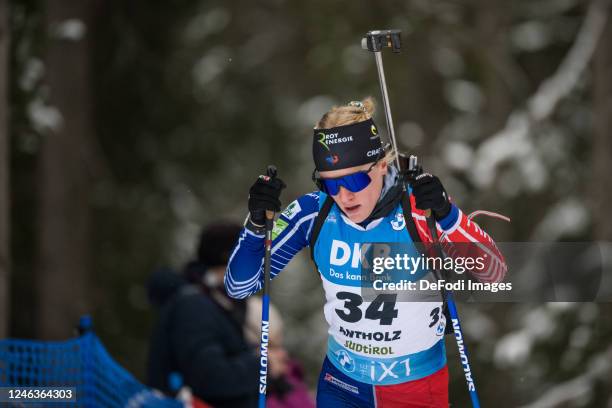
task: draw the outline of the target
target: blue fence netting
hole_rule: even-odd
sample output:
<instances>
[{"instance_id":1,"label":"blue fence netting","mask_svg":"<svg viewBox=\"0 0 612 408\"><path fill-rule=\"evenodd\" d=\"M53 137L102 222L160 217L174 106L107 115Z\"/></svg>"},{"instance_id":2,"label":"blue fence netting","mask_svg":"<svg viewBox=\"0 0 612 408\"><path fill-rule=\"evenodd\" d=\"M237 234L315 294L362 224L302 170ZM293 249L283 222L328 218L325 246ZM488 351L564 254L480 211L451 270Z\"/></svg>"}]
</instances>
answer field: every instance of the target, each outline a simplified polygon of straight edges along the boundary
<instances>
[{"instance_id":1,"label":"blue fence netting","mask_svg":"<svg viewBox=\"0 0 612 408\"><path fill-rule=\"evenodd\" d=\"M50 407L96 407L112 408L116 407L137 408L178 408L184 406L180 401L166 397L142 384L112 358L92 329L91 318L82 317L79 328L82 335L73 339L55 342L10 339L0 340L0 387L74 387L76 391L76 402L51 403L47 402L39 406ZM23 403L23 407L32 407L32 403Z\"/></svg>"}]
</instances>

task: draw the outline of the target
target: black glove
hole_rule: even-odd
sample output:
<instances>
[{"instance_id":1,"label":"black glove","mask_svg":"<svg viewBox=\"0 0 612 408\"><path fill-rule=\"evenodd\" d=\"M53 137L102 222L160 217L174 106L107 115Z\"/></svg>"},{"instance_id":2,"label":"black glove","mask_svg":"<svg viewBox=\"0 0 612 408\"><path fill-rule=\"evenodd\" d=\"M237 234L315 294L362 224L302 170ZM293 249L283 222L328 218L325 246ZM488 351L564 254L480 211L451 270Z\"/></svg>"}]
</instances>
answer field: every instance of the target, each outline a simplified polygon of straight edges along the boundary
<instances>
[{"instance_id":1,"label":"black glove","mask_svg":"<svg viewBox=\"0 0 612 408\"><path fill-rule=\"evenodd\" d=\"M444 218L449 214L451 207L447 194L439 178L428 173L424 173L417 176L411 185L413 194L415 198L417 208L421 210L431 209L434 218L438 221Z\"/></svg>"},{"instance_id":2,"label":"black glove","mask_svg":"<svg viewBox=\"0 0 612 408\"><path fill-rule=\"evenodd\" d=\"M249 191L248 207L250 214L250 221L255 224L260 226L265 223L265 211L268 210L276 212L280 212L281 207L281 203L279 198L282 190L286 187L285 183L279 178L260 175L253 185L251 187Z\"/></svg>"}]
</instances>

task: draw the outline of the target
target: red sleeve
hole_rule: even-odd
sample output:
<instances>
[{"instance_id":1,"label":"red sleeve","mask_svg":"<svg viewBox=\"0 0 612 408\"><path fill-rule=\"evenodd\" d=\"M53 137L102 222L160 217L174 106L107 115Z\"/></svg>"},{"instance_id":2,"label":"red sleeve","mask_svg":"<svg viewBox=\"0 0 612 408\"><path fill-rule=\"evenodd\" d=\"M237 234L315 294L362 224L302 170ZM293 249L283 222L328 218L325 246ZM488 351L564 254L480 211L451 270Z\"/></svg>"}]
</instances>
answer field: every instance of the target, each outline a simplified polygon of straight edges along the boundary
<instances>
[{"instance_id":1,"label":"red sleeve","mask_svg":"<svg viewBox=\"0 0 612 408\"><path fill-rule=\"evenodd\" d=\"M493 239L473 221L469 220L467 216L458 208L458 217L456 222L448 229L442 230L439 224L437 224L438 236L446 234L442 242L442 247L446 255L452 257L470 257L475 258L482 257L484 266L480 271L476 269L471 271L472 275L481 282L502 282L507 272L507 265L502 254L497 247ZM424 211L416 209L414 197L412 194L410 198L413 218L422 241L426 243L432 243L432 238L428 228ZM454 243L471 243L475 245L463 245L459 247L451 245Z\"/></svg>"}]
</instances>

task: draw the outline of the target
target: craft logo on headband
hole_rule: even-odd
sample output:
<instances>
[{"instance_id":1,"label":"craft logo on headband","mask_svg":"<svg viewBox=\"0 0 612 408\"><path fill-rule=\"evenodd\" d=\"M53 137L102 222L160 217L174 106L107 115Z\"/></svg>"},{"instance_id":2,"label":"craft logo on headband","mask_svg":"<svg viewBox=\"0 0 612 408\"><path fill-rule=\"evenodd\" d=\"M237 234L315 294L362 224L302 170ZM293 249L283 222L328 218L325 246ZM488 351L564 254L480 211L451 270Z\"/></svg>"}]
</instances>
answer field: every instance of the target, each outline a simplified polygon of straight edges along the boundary
<instances>
[{"instance_id":1,"label":"craft logo on headband","mask_svg":"<svg viewBox=\"0 0 612 408\"><path fill-rule=\"evenodd\" d=\"M382 142L378 134L377 128L372 119L348 125L327 129L314 129L313 148L313 157L317 171L324 171L335 170L353 167L374 162L379 157L383 150Z\"/></svg>"}]
</instances>

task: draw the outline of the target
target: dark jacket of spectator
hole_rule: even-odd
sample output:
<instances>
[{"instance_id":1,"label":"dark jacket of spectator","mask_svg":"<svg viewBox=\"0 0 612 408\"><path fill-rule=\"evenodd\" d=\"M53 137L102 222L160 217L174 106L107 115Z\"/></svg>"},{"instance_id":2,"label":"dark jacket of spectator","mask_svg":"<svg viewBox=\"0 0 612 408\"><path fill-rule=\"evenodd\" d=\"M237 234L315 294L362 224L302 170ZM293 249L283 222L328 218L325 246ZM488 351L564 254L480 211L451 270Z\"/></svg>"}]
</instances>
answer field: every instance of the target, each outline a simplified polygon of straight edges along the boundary
<instances>
[{"instance_id":1,"label":"dark jacket of spectator","mask_svg":"<svg viewBox=\"0 0 612 408\"><path fill-rule=\"evenodd\" d=\"M149 385L170 394L176 391L170 381L171 375L179 373L184 385L188 386L196 397L215 407L221 408L228 407L236 408L256 406L259 360L254 351L245 341L242 329L246 307L244 301L236 301L226 296L222 282L203 284L212 280L206 278L209 269L219 262L227 263L227 255L216 259L199 256L198 260L188 264L182 277L170 270L160 270L153 274L147 286L151 302L160 306L159 319L153 331L149 350L148 379ZM213 246L221 243L222 239L217 235ZM223 252L213 251L215 257ZM212 238L203 235L204 240ZM233 238L228 246L233 246Z\"/></svg>"}]
</instances>

